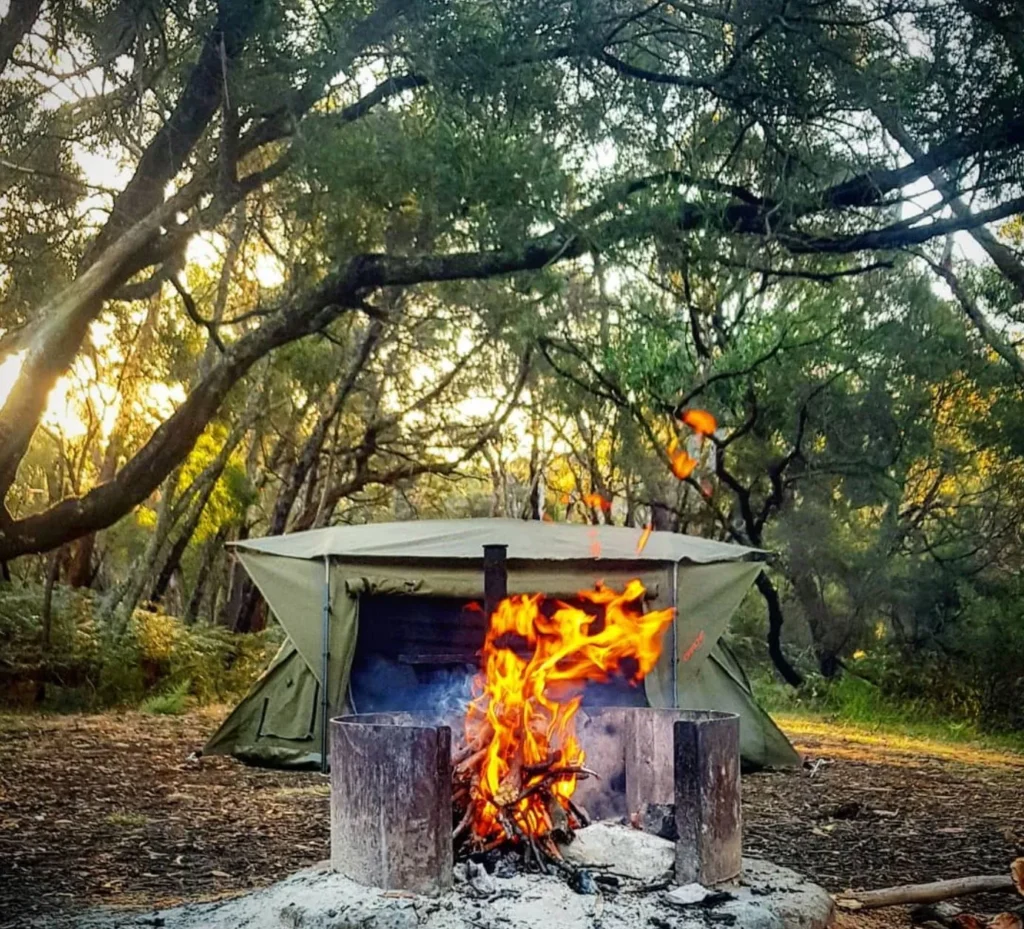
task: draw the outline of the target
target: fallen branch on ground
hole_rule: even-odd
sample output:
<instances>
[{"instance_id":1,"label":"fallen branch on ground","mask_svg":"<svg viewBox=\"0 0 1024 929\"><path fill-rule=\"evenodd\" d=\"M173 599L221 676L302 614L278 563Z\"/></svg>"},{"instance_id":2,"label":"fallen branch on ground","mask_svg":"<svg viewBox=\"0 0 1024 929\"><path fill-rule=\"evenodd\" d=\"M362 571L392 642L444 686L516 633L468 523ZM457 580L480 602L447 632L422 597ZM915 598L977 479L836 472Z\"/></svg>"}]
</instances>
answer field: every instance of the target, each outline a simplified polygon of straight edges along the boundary
<instances>
[{"instance_id":1,"label":"fallen branch on ground","mask_svg":"<svg viewBox=\"0 0 1024 929\"><path fill-rule=\"evenodd\" d=\"M921 884L904 885L871 891L849 892L835 895L836 905L842 909L855 910L899 905L932 903L954 897L985 892L995 892L1015 889L1024 897L1024 858L1019 858L1011 865L1011 874L974 876Z\"/></svg>"}]
</instances>

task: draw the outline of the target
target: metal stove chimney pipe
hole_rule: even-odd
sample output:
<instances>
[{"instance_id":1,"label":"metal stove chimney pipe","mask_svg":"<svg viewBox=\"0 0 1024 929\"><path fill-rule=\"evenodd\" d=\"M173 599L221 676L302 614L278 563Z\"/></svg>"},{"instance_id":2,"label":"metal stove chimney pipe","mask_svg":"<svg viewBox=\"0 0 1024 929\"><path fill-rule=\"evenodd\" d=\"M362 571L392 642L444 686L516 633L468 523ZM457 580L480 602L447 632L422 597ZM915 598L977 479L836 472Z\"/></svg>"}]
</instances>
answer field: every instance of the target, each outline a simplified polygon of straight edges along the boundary
<instances>
[{"instance_id":1,"label":"metal stove chimney pipe","mask_svg":"<svg viewBox=\"0 0 1024 929\"><path fill-rule=\"evenodd\" d=\"M495 610L499 602L507 597L507 544L490 544L483 546L484 568L484 581L485 615L489 618Z\"/></svg>"}]
</instances>

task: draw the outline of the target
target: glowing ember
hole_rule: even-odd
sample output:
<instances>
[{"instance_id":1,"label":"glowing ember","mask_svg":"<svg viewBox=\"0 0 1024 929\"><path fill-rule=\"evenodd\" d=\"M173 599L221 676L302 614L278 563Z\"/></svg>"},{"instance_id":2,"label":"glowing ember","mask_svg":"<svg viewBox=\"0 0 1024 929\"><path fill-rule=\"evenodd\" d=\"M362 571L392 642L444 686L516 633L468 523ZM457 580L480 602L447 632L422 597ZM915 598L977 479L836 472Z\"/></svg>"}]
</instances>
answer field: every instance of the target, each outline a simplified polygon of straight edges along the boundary
<instances>
[{"instance_id":1,"label":"glowing ember","mask_svg":"<svg viewBox=\"0 0 1024 929\"><path fill-rule=\"evenodd\" d=\"M685 480L692 474L700 462L687 452L678 448L678 439L674 435L667 450L672 471L679 480ZM713 435L717 427L717 422L714 416L705 410L695 409L686 409L681 415L681 421L691 429L699 437L702 443L705 437Z\"/></svg>"},{"instance_id":2,"label":"glowing ember","mask_svg":"<svg viewBox=\"0 0 1024 929\"><path fill-rule=\"evenodd\" d=\"M643 613L644 586L635 579L620 593L602 585L577 595L584 608L545 599L541 594L503 599L492 616L483 650L484 668L476 683L479 694L470 705L465 720L466 745L456 767L456 798L465 795L467 806L463 822L477 847L489 847L510 839L546 840L559 825L579 825L583 815L570 802L579 776L586 776L585 756L576 736L575 719L587 681L606 681L618 673L636 684L653 668L660 654L662 634L674 616L672 608Z\"/></svg>"},{"instance_id":3,"label":"glowing ember","mask_svg":"<svg viewBox=\"0 0 1024 929\"><path fill-rule=\"evenodd\" d=\"M715 417L710 413L704 410L698 409L687 409L682 413L681 418L682 422L688 426L696 433L702 436L709 436L713 435L718 426Z\"/></svg>"},{"instance_id":4,"label":"glowing ember","mask_svg":"<svg viewBox=\"0 0 1024 929\"><path fill-rule=\"evenodd\" d=\"M689 455L686 451L680 450L670 450L671 466L673 472L680 480L684 480L692 474L698 464L698 460Z\"/></svg>"},{"instance_id":5,"label":"glowing ember","mask_svg":"<svg viewBox=\"0 0 1024 929\"><path fill-rule=\"evenodd\" d=\"M653 523L648 523L643 530L637 545L636 552L638 554L642 553L648 541L653 530Z\"/></svg>"}]
</instances>

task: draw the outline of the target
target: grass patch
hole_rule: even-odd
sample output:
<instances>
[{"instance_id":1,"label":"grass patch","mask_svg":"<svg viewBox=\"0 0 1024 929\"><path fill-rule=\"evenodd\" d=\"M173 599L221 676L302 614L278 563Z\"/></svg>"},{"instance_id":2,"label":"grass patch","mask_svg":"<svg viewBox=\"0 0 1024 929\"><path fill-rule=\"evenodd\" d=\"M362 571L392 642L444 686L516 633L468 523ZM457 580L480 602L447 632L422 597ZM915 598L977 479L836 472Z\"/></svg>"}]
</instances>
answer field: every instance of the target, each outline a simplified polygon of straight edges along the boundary
<instances>
[{"instance_id":1,"label":"grass patch","mask_svg":"<svg viewBox=\"0 0 1024 929\"><path fill-rule=\"evenodd\" d=\"M183 715L189 707L189 696L191 688L191 680L185 680L166 692L149 697L140 703L140 712L152 715Z\"/></svg>"},{"instance_id":2,"label":"grass patch","mask_svg":"<svg viewBox=\"0 0 1024 929\"><path fill-rule=\"evenodd\" d=\"M135 828L144 826L148 823L148 819L145 815L137 813L120 812L116 812L107 815L104 819L104 822L112 826L130 828Z\"/></svg>"},{"instance_id":3,"label":"grass patch","mask_svg":"<svg viewBox=\"0 0 1024 929\"><path fill-rule=\"evenodd\" d=\"M809 713L795 714L776 713L773 719L797 746L818 740L828 744L828 753L871 762L883 757L904 756L914 759L927 757L967 764L1024 768L1024 754L1017 745L1002 746L983 736L975 741L948 739L941 730L931 733L911 727L869 727ZM837 743L846 743L847 749Z\"/></svg>"},{"instance_id":4,"label":"grass patch","mask_svg":"<svg viewBox=\"0 0 1024 929\"><path fill-rule=\"evenodd\" d=\"M816 721L827 724L830 731L845 730L850 734L875 735L882 734L934 743L970 745L989 750L1024 753L1024 732L985 732L971 721L943 715L924 702L892 698L868 681L850 674L845 674L836 680L826 681L817 676L810 676L803 687L795 690L772 679L755 679L753 685L758 701L770 713L789 722L789 728L795 732L801 731L801 719L810 725Z\"/></svg>"}]
</instances>

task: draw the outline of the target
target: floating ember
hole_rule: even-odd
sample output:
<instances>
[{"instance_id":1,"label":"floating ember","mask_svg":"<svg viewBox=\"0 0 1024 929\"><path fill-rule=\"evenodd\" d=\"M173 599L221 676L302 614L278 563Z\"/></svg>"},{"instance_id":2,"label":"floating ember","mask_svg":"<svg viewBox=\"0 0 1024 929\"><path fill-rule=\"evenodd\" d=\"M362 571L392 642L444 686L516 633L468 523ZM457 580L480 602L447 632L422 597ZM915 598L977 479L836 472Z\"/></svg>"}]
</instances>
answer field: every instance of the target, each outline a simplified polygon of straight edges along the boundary
<instances>
[{"instance_id":1,"label":"floating ember","mask_svg":"<svg viewBox=\"0 0 1024 929\"><path fill-rule=\"evenodd\" d=\"M710 413L704 410L690 408L683 411L681 415L681 421L692 429L697 434L703 436L712 436L715 432L717 428L717 422L714 416Z\"/></svg>"},{"instance_id":2,"label":"floating ember","mask_svg":"<svg viewBox=\"0 0 1024 929\"><path fill-rule=\"evenodd\" d=\"M635 685L653 668L660 654L662 635L674 616L673 608L643 613L644 586L634 579L620 593L602 585L578 594L579 607L538 595L506 597L491 616L483 651L483 670L476 680L477 697L470 703L465 720L465 744L455 757L453 800L462 817L454 835L474 851L495 848L505 843L520 844L532 852L543 869L542 857L559 859L552 839L586 824L586 814L571 801L578 779L590 775L576 733L575 720L587 682L603 682L619 674Z\"/></svg>"}]
</instances>

